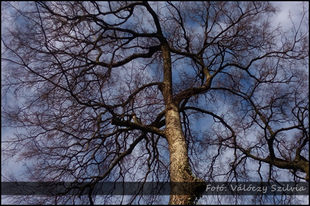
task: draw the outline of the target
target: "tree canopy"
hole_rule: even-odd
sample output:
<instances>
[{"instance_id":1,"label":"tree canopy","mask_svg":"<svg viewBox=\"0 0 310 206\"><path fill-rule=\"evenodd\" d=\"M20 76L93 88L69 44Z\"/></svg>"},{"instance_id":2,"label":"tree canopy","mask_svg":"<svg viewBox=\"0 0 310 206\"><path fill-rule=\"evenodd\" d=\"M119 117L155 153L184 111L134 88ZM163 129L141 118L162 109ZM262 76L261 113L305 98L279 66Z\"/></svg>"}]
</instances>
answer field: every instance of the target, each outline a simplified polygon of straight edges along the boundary
<instances>
[{"instance_id":1,"label":"tree canopy","mask_svg":"<svg viewBox=\"0 0 310 206\"><path fill-rule=\"evenodd\" d=\"M136 182L171 183L170 204L210 203L210 197L202 196L208 182L309 182L309 69L308 65L309 47L308 3L302 3L297 18L288 29L272 22L279 10L272 2L239 1L126 2L60 1L33 2L2 2L2 23L11 23L2 29L2 128L14 129L14 135L2 138L2 151L7 161L14 159L25 162L28 171L22 177L32 181L69 182L88 183L73 196L46 197L52 203L74 203L103 204L143 203L154 204L161 201L160 184L156 185L153 196L142 196L138 187L133 196L113 199L113 195L99 196L92 188L103 182ZM285 196L282 201L289 204L296 200L293 196ZM260 204L271 200L254 196L254 201ZM20 201L44 201L41 199L24 198ZM215 198L218 203L224 202L227 197ZM228 201L238 201L240 197L233 196ZM184 182L193 184L189 185L175 184ZM88 188L87 195L80 195Z\"/></svg>"}]
</instances>

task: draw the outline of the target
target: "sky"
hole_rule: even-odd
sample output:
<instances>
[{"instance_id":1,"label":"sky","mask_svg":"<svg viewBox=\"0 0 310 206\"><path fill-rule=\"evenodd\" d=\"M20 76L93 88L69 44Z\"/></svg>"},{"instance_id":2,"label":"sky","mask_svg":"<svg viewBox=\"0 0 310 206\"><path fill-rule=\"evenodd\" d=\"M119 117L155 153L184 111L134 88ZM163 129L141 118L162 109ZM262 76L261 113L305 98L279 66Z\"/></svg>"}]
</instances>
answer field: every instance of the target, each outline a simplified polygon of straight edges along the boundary
<instances>
[{"instance_id":1,"label":"sky","mask_svg":"<svg viewBox=\"0 0 310 206\"><path fill-rule=\"evenodd\" d=\"M294 13L299 9L300 9L300 3L302 2L296 1L275 1L274 4L278 4L281 5L282 10L274 20L273 18L273 21L276 26L279 22L281 24L283 28L288 27L291 25L291 21L288 17L289 12L290 10L293 14ZM24 169L23 163L19 161L14 161L12 160L8 162L3 162L3 158L1 158L2 160L1 174L16 174L18 177L23 171L23 167ZM9 138L13 134L14 130L11 130L6 128L2 128L1 131L1 139L2 141ZM2 26L1 24L2 29L9 27L11 23L8 21L3 21L3 19L1 19ZM7 199L3 199L2 204L7 204L10 203L5 200ZM297 15L295 14L292 16L294 20ZM5 181L2 176L1 177L1 181ZM1 67L4 67L6 65L1 64ZM1 147L5 146L1 142ZM5 12L7 11L3 11L1 12Z\"/></svg>"}]
</instances>

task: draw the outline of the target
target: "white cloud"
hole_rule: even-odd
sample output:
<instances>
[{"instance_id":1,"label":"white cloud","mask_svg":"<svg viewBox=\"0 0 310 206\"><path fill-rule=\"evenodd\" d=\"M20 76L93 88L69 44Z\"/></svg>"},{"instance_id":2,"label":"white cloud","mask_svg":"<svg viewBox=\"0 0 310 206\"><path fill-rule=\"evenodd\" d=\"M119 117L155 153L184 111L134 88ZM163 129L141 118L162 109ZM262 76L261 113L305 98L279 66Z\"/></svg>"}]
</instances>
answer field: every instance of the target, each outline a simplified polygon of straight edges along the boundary
<instances>
[{"instance_id":1,"label":"white cloud","mask_svg":"<svg viewBox=\"0 0 310 206\"><path fill-rule=\"evenodd\" d=\"M292 23L290 19L288 18L291 16L293 21L299 20L298 19L298 11L299 13L302 7L302 2L300 1L284 1L282 2L273 2L273 4L281 9L281 11L277 14L275 19L273 20L275 25L279 24L281 25L283 29L285 29L291 26ZM308 3L306 2L304 2L304 3Z\"/></svg>"}]
</instances>

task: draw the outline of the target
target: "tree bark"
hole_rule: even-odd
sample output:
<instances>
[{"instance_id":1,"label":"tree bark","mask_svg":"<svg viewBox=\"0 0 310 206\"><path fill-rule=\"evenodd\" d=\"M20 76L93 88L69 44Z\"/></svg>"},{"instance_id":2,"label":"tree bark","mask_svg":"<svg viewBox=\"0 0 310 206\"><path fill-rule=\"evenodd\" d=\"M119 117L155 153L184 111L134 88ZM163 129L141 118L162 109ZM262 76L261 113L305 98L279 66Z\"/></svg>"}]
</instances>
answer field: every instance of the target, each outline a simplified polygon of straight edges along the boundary
<instances>
[{"instance_id":1,"label":"tree bark","mask_svg":"<svg viewBox=\"0 0 310 206\"><path fill-rule=\"evenodd\" d=\"M161 88L164 97L165 103L165 123L166 121L165 135L168 142L169 147L170 159L170 177L171 187L169 204L185 205L189 205L194 203L202 192L204 191L206 186L205 182L201 179L195 177L192 173L188 158L187 144L182 128L180 117L179 109L177 104L173 101L172 86L172 82L171 59L169 47L167 44L163 44L161 50L162 50L163 60L164 78L163 85Z\"/></svg>"},{"instance_id":2,"label":"tree bark","mask_svg":"<svg viewBox=\"0 0 310 206\"><path fill-rule=\"evenodd\" d=\"M180 204L184 205L193 204L196 199L199 198L200 193L205 190L205 185L204 181L200 179L195 177L192 173L190 165L188 159L188 154L186 141L183 132L181 125L179 112L176 106L173 107L166 110L166 127L165 132L169 147L170 157L170 171L171 191L169 204Z\"/></svg>"}]
</instances>

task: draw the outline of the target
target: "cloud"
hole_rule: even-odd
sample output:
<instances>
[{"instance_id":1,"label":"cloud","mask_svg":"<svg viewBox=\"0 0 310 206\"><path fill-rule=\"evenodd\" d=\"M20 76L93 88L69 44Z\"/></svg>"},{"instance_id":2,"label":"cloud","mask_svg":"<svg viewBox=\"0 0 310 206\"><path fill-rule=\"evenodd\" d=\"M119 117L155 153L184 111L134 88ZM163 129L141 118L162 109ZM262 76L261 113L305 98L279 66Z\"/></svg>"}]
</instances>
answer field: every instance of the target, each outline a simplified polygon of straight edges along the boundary
<instances>
[{"instance_id":1,"label":"cloud","mask_svg":"<svg viewBox=\"0 0 310 206\"><path fill-rule=\"evenodd\" d=\"M281 2L273 2L273 4L281 9L281 11L277 14L275 19L273 21L275 26L276 25L280 24L284 30L285 29L286 29L293 25L289 17L291 16L291 17L294 22L298 20L298 13L301 9L302 6L301 5L302 3L306 3L308 2L294 1L285 1Z\"/></svg>"}]
</instances>

